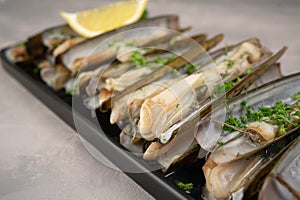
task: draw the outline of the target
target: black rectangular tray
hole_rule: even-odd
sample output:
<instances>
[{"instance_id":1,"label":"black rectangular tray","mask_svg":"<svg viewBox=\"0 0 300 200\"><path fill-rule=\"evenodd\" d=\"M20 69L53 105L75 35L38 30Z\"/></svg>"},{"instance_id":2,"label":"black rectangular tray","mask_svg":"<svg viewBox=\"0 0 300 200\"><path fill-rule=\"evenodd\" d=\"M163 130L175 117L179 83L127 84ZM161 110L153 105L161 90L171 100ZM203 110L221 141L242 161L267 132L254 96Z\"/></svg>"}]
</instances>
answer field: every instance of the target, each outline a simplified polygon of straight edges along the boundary
<instances>
[{"instance_id":1,"label":"black rectangular tray","mask_svg":"<svg viewBox=\"0 0 300 200\"><path fill-rule=\"evenodd\" d=\"M12 62L6 57L5 52L10 46L1 50L0 55L3 67L17 80L63 120L75 130L78 131L82 137L97 149L115 165L119 167L126 165L128 167L133 171L136 169L138 171L146 171L149 167L147 162L131 153L127 153L117 140L119 140L118 136L119 132L113 127L110 127L109 122L109 113L104 114L97 111L96 123L94 118L92 118L89 110L84 108L80 110L72 110L72 97L65 94L64 90L54 91L49 87L40 79L39 74L34 74L34 69L35 67L33 63L21 64L16 64ZM203 160L200 160L192 164L173 171L166 176L159 170L142 173L132 173L124 172L149 193L156 199L200 199L202 187L204 186L205 180L202 171ZM186 183L192 182L194 186L192 190L188 193L180 189L177 185L178 181ZM103 132L112 131L104 135L99 133L99 125L96 124L100 122L103 124L108 124L107 129ZM77 126L77 130L76 129L72 112L76 112L76 117L75 122L80 123L80 127ZM84 131L78 130L79 129L85 130Z\"/></svg>"}]
</instances>

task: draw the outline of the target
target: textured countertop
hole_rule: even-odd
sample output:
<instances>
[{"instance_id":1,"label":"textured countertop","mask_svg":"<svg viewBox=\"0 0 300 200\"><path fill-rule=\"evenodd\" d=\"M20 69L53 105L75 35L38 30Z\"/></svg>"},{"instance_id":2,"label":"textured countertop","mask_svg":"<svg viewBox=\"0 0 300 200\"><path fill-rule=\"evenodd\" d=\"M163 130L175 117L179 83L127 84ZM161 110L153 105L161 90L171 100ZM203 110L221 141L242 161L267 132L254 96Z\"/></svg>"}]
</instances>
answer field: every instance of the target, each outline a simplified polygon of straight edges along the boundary
<instances>
[{"instance_id":1,"label":"textured countertop","mask_svg":"<svg viewBox=\"0 0 300 200\"><path fill-rule=\"evenodd\" d=\"M70 200L81 199L152 199L152 197L122 172L106 167L93 158L83 146L77 134L6 72L0 66L0 92L1 96L0 127L0 199L20 199L24 200L47 199L66 199ZM167 13L176 13L180 15L182 25L192 25L192 33L205 32L211 35L219 33L225 33L224 43L230 44L254 36L260 38L264 45L275 51L285 45L289 48L281 60L283 73L288 74L300 71L300 41L299 37L300 27L300 1L294 0L249 0L245 1L233 0L206 1L202 0L151 0L148 9L151 16ZM94 0L76 1L69 0L61 1L55 0L51 1L31 0L0 0L0 48L4 47L22 40L48 27L64 23L58 14L61 10L70 11L82 10L106 4L111 1Z\"/></svg>"}]
</instances>

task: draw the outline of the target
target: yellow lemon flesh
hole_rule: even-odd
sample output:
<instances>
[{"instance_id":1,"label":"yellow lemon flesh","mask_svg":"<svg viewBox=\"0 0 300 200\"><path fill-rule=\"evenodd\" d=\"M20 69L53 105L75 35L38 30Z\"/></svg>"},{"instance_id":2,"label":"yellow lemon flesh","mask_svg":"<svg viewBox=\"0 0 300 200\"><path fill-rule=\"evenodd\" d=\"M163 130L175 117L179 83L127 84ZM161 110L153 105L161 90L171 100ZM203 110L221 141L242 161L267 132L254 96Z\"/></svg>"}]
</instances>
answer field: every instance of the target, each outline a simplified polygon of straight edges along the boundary
<instances>
[{"instance_id":1,"label":"yellow lemon flesh","mask_svg":"<svg viewBox=\"0 0 300 200\"><path fill-rule=\"evenodd\" d=\"M96 36L100 34L117 28L126 25L133 23L139 20L143 13L149 0L129 0L127 1L117 2L106 6L92 9L75 13L61 12L61 16L65 19L71 28L79 34L83 36L88 38Z\"/></svg>"}]
</instances>

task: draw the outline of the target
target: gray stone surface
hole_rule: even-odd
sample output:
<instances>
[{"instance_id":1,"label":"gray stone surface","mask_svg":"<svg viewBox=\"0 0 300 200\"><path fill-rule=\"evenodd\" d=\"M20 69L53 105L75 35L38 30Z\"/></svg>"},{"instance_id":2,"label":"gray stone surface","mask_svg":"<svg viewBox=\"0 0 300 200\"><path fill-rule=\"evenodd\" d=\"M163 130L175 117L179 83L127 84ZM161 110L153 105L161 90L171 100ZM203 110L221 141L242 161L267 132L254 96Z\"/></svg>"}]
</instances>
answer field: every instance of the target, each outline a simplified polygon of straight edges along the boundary
<instances>
[{"instance_id":1,"label":"gray stone surface","mask_svg":"<svg viewBox=\"0 0 300 200\"><path fill-rule=\"evenodd\" d=\"M123 173L109 168L96 161L85 149L79 139L78 135L17 82L12 78L0 66L0 91L1 97L0 102L1 106L0 117L0 199L71 199L150 199L153 198ZM223 44L236 42L240 40L255 36L261 39L262 43L274 51L286 44L289 48L287 52L282 59L282 70L284 74L288 74L300 71L299 57L300 53L300 42L299 38L300 26L300 1L294 0L249 0L245 1L233 0L215 0L211 1L199 0L152 0L149 4L148 9L151 16L167 13L178 13L181 17L182 25L193 25L191 33L206 32L211 35L222 32L226 35ZM80 1L65 0L61 1L55 0L51 1L31 0L0 0L0 48L17 42L47 27L63 23L58 13L62 10L69 11L76 11L106 4L111 1L88 0Z\"/></svg>"}]
</instances>

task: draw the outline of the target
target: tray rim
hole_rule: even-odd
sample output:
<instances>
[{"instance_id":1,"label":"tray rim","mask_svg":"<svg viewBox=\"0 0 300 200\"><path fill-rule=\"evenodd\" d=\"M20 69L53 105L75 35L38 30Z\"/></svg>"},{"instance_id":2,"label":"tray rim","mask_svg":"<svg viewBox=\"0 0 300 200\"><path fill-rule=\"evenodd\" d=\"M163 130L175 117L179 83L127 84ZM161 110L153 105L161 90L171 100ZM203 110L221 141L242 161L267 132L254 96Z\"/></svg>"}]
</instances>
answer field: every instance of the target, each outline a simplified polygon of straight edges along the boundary
<instances>
[{"instance_id":1,"label":"tray rim","mask_svg":"<svg viewBox=\"0 0 300 200\"><path fill-rule=\"evenodd\" d=\"M0 58L3 68L15 79L40 101L45 105L61 119L74 130L77 132L74 121L72 111L72 107L55 95L54 91L45 84L40 84L40 82L21 70L17 64L10 61L5 54L5 51L16 45L11 45L1 49L0 54ZM140 169L147 169L135 155L131 154L125 154L120 148L107 138L101 134L97 134L97 129L93 123L91 122L84 116L77 112L78 119L89 131L84 134L80 134L85 140L93 146L115 165L117 166L124 162ZM157 171L141 173L135 173L123 172L128 176L147 192L156 199L195 199L181 190L168 180L164 178L163 174ZM108 155L113 153L114 157Z\"/></svg>"}]
</instances>

